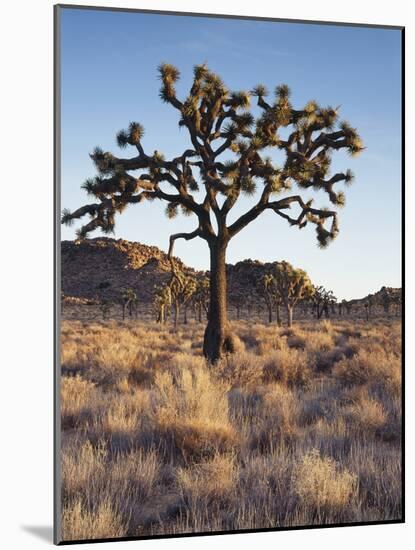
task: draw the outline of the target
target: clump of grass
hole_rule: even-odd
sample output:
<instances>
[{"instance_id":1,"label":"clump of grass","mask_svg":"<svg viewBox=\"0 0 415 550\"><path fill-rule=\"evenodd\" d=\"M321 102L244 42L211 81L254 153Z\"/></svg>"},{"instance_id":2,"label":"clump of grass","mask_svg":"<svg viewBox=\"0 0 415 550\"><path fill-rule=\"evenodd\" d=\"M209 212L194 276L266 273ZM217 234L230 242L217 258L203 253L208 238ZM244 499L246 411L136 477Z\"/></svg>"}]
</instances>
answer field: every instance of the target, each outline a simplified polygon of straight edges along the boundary
<instances>
[{"instance_id":1,"label":"clump of grass","mask_svg":"<svg viewBox=\"0 0 415 550\"><path fill-rule=\"evenodd\" d=\"M215 367L215 371L219 377L229 385L235 387L250 387L257 386L260 382L263 371L263 360L259 357L247 352L241 352L224 357Z\"/></svg>"},{"instance_id":2,"label":"clump of grass","mask_svg":"<svg viewBox=\"0 0 415 550\"><path fill-rule=\"evenodd\" d=\"M275 383L266 387L266 389L263 393L261 406L258 411L255 426L250 439L250 447L262 453L268 453L274 450L292 446L298 435L298 427L297 427L299 407L296 397L291 390L281 384Z\"/></svg>"},{"instance_id":3,"label":"clump of grass","mask_svg":"<svg viewBox=\"0 0 415 550\"><path fill-rule=\"evenodd\" d=\"M299 498L302 505L318 512L328 508L336 510L346 506L357 493L357 476L345 469L340 469L339 465L332 459L328 457L321 457L318 450L312 448L302 459L296 466L293 473L293 482L295 491Z\"/></svg>"},{"instance_id":4,"label":"clump of grass","mask_svg":"<svg viewBox=\"0 0 415 550\"><path fill-rule=\"evenodd\" d=\"M220 454L215 454L210 460L201 462L193 465L189 468L179 467L176 472L176 479L180 494L183 501L188 507L220 505L227 501L234 490L237 468L235 457L231 454L224 455Z\"/></svg>"},{"instance_id":5,"label":"clump of grass","mask_svg":"<svg viewBox=\"0 0 415 550\"><path fill-rule=\"evenodd\" d=\"M311 377L311 370L308 362L306 353L293 349L289 350L288 348L270 353L264 357L263 376L263 381L266 383L274 381L279 382L288 386L306 386Z\"/></svg>"},{"instance_id":6,"label":"clump of grass","mask_svg":"<svg viewBox=\"0 0 415 550\"><path fill-rule=\"evenodd\" d=\"M354 428L362 432L362 437L364 437L368 434L380 434L388 419L387 413L383 405L378 401L366 393L359 399L359 400L346 409L345 414L348 421L353 423Z\"/></svg>"},{"instance_id":7,"label":"clump of grass","mask_svg":"<svg viewBox=\"0 0 415 550\"><path fill-rule=\"evenodd\" d=\"M97 408L102 400L102 396L94 383L84 379L79 375L71 377L63 376L61 380L61 422L63 429L79 427L86 424L92 417L92 407Z\"/></svg>"},{"instance_id":8,"label":"clump of grass","mask_svg":"<svg viewBox=\"0 0 415 550\"><path fill-rule=\"evenodd\" d=\"M297 334L293 334L287 338L287 343L289 348L299 349L300 350L304 350L306 347L306 337L303 335Z\"/></svg>"},{"instance_id":9,"label":"clump of grass","mask_svg":"<svg viewBox=\"0 0 415 550\"><path fill-rule=\"evenodd\" d=\"M311 331L307 334L306 343L306 349L308 353L327 352L333 349L334 343L332 333L325 331Z\"/></svg>"},{"instance_id":10,"label":"clump of grass","mask_svg":"<svg viewBox=\"0 0 415 550\"><path fill-rule=\"evenodd\" d=\"M77 540L86 540L106 538L118 538L126 535L128 519L122 516L121 512L114 509L114 504L108 500L100 503L98 507L90 511L82 500L78 500L63 508L61 525L62 539L66 541Z\"/></svg>"},{"instance_id":11,"label":"clump of grass","mask_svg":"<svg viewBox=\"0 0 415 550\"><path fill-rule=\"evenodd\" d=\"M379 346L371 350L364 349L360 349L356 355L349 359L344 359L338 362L333 372L342 382L349 386L356 385L372 384L386 388L390 391L396 393L400 391L401 380L400 371L401 367L398 355L385 353Z\"/></svg>"},{"instance_id":12,"label":"clump of grass","mask_svg":"<svg viewBox=\"0 0 415 550\"><path fill-rule=\"evenodd\" d=\"M157 428L155 434L162 438L165 452L174 451L180 454L187 460L203 456L209 456L217 451L224 452L237 444L238 438L236 433L229 420L229 414L227 394L229 387L214 379L207 368L200 366L191 371L185 367L175 376L166 372L158 374L155 379L156 397L155 419Z\"/></svg>"}]
</instances>

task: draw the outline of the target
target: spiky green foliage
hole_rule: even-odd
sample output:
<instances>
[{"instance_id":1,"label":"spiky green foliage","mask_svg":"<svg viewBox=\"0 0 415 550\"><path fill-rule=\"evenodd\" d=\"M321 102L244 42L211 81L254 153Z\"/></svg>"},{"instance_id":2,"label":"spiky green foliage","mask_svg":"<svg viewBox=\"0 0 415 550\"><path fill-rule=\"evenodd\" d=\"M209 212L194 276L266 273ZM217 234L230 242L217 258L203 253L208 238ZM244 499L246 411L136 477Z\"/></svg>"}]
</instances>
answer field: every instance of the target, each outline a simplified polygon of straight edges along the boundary
<instances>
[{"instance_id":1,"label":"spiky green foliage","mask_svg":"<svg viewBox=\"0 0 415 550\"><path fill-rule=\"evenodd\" d=\"M178 210L179 204L177 203L168 203L165 210L166 214L166 216L170 219L174 219L178 214Z\"/></svg>"},{"instance_id":2,"label":"spiky green foliage","mask_svg":"<svg viewBox=\"0 0 415 550\"><path fill-rule=\"evenodd\" d=\"M265 85L259 84L252 89L251 94L253 96L260 97L264 97L268 95L268 91Z\"/></svg>"},{"instance_id":3,"label":"spiky green foliage","mask_svg":"<svg viewBox=\"0 0 415 550\"><path fill-rule=\"evenodd\" d=\"M281 84L276 87L275 93L278 99L284 99L284 100L289 98L291 94L291 90L287 84Z\"/></svg>"},{"instance_id":4,"label":"spiky green foliage","mask_svg":"<svg viewBox=\"0 0 415 550\"><path fill-rule=\"evenodd\" d=\"M168 79L172 81L172 82L176 82L180 77L180 71L174 65L167 63L161 63L158 67L158 71L161 79L163 80Z\"/></svg>"},{"instance_id":5,"label":"spiky green foliage","mask_svg":"<svg viewBox=\"0 0 415 550\"><path fill-rule=\"evenodd\" d=\"M65 207L62 211L61 219L61 223L66 225L69 226L73 225L73 223L74 219L72 218L70 210L66 208Z\"/></svg>"}]
</instances>

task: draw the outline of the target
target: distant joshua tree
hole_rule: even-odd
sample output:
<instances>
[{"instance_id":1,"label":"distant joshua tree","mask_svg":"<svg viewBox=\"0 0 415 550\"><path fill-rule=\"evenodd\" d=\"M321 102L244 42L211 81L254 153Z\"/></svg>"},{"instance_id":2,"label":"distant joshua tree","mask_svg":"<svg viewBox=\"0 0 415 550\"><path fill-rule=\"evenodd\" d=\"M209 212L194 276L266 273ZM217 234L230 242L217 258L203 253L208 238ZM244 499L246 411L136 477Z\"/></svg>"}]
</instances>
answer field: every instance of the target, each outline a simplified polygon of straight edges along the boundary
<instances>
[{"instance_id":1,"label":"distant joshua tree","mask_svg":"<svg viewBox=\"0 0 415 550\"><path fill-rule=\"evenodd\" d=\"M268 313L268 322L272 324L273 318L273 309L276 291L275 282L273 276L270 274L265 274L261 281L261 286L262 294Z\"/></svg>"},{"instance_id":2,"label":"distant joshua tree","mask_svg":"<svg viewBox=\"0 0 415 550\"><path fill-rule=\"evenodd\" d=\"M110 313L113 306L113 304L110 300L104 299L100 301L100 308L102 315L102 319L104 320L108 319Z\"/></svg>"},{"instance_id":3,"label":"distant joshua tree","mask_svg":"<svg viewBox=\"0 0 415 550\"><path fill-rule=\"evenodd\" d=\"M131 318L134 315L137 319L137 313L138 301L136 292L133 289L130 288L122 290L121 298L122 312L123 320L125 319L126 311L128 314Z\"/></svg>"},{"instance_id":4,"label":"distant joshua tree","mask_svg":"<svg viewBox=\"0 0 415 550\"><path fill-rule=\"evenodd\" d=\"M390 312L390 307L393 302L393 298L391 293L389 289L385 287L382 287L380 291L380 300L386 315L389 316Z\"/></svg>"},{"instance_id":5,"label":"distant joshua tree","mask_svg":"<svg viewBox=\"0 0 415 550\"><path fill-rule=\"evenodd\" d=\"M313 304L317 319L321 319L323 313L326 318L330 318L330 308L333 312L333 306L337 303L337 299L334 294L331 290L327 290L322 286L315 286L313 294Z\"/></svg>"},{"instance_id":6,"label":"distant joshua tree","mask_svg":"<svg viewBox=\"0 0 415 550\"><path fill-rule=\"evenodd\" d=\"M354 156L364 149L357 131L346 122L338 123L338 108L320 106L313 100L298 110L290 103L290 91L287 85L277 85L273 99L266 101L268 92L262 84L249 91L230 91L219 77L204 65L195 65L193 81L187 96L181 101L177 96L175 85L180 76L179 69L163 62L158 69L161 81L160 98L178 111L179 126L186 128L192 146L168 161L160 152L146 153L142 143L144 130L138 122L131 122L128 128L116 134L119 147L133 146L138 154L129 158L120 158L97 147L91 155L99 173L97 177L87 180L83 186L86 192L97 200L74 211L63 210L62 224L89 215L89 221L77 232L80 240L97 228L109 234L114 231L116 214L124 211L128 205L156 199L167 202L166 214L173 218L179 211L196 217L196 227L192 232L175 234L170 237L169 255L173 253L174 242L178 239L190 240L198 237L206 241L210 252L210 296L209 317L204 337L203 352L210 362L215 362L225 352L234 350L234 338L228 322L227 309L226 251L230 240L264 212L272 211L291 225L303 229L309 222L315 226L319 245L325 247L339 232L336 210L314 207L313 202L296 193L278 199L274 196L288 192L294 183L302 190L323 191L334 206L341 207L345 202L344 192L335 190L336 183L350 183L354 177L350 171L330 174L331 152L344 149ZM258 197L253 206L233 221L228 222L228 215L243 194L253 196L261 184ZM279 167L265 154L270 148L279 149L286 157ZM251 97L256 97L259 114L256 118L249 110ZM297 207L297 212L291 213L291 206ZM194 170L199 170L199 178L195 177Z\"/></svg>"},{"instance_id":7,"label":"distant joshua tree","mask_svg":"<svg viewBox=\"0 0 415 550\"><path fill-rule=\"evenodd\" d=\"M209 277L202 277L196 281L196 285L195 290L193 297L193 302L196 308L198 321L202 323L202 316L203 310L205 313L208 317L209 303L210 292L209 283Z\"/></svg>"},{"instance_id":8,"label":"distant joshua tree","mask_svg":"<svg viewBox=\"0 0 415 550\"><path fill-rule=\"evenodd\" d=\"M171 290L169 284L160 287L156 287L155 292L154 301L154 305L156 312L156 322L161 324L165 324L170 311L172 301Z\"/></svg>"},{"instance_id":9,"label":"distant joshua tree","mask_svg":"<svg viewBox=\"0 0 415 550\"><path fill-rule=\"evenodd\" d=\"M347 305L347 301L344 299L342 299L341 302L338 303L338 313L340 317L344 314L344 310L346 309Z\"/></svg>"},{"instance_id":10,"label":"distant joshua tree","mask_svg":"<svg viewBox=\"0 0 415 550\"><path fill-rule=\"evenodd\" d=\"M183 306L184 314L184 324L187 324L187 309L193 296L196 291L197 285L196 278L185 275L182 271L174 270L172 278L169 284L171 295L171 301L173 309L174 319L174 325L176 329L179 321L179 314Z\"/></svg>"},{"instance_id":11,"label":"distant joshua tree","mask_svg":"<svg viewBox=\"0 0 415 550\"><path fill-rule=\"evenodd\" d=\"M277 325L281 327L280 308L282 304L282 298L277 288L274 276L273 276L272 272L264 275L260 281L258 291L260 295L263 299L265 303L267 309L268 315L268 322L272 324L273 318L273 312L275 309L276 315Z\"/></svg>"},{"instance_id":12,"label":"distant joshua tree","mask_svg":"<svg viewBox=\"0 0 415 550\"><path fill-rule=\"evenodd\" d=\"M246 304L246 295L243 291L242 289L236 289L230 294L229 299L230 304L234 306L236 310L236 316L238 320L241 318L241 315L243 308Z\"/></svg>"},{"instance_id":13,"label":"distant joshua tree","mask_svg":"<svg viewBox=\"0 0 415 550\"><path fill-rule=\"evenodd\" d=\"M308 275L304 270L294 268L292 265L285 261L275 263L275 269L273 275L274 282L277 292L286 308L287 314L287 323L290 328L292 325L294 308L298 301L309 298L314 294L314 288Z\"/></svg>"}]
</instances>

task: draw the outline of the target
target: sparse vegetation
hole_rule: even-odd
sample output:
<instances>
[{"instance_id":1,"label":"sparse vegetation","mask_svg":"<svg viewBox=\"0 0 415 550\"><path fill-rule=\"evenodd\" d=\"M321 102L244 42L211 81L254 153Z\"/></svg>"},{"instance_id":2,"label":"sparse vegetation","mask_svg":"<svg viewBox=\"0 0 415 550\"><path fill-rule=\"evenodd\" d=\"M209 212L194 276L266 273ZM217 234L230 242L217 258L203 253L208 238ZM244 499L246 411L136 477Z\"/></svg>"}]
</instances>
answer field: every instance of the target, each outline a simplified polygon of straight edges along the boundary
<instances>
[{"instance_id":1,"label":"sparse vegetation","mask_svg":"<svg viewBox=\"0 0 415 550\"><path fill-rule=\"evenodd\" d=\"M158 68L161 100L177 110L179 125L187 131L191 146L168 160L160 151L148 152L141 123L132 122L115 137L120 148L132 147L133 155L126 159L96 147L90 156L98 172L81 186L93 200L71 212L64 208L61 223L71 225L75 220L88 219L77 231L74 246L63 243L63 259L70 275L62 286L64 307L74 314L62 323L62 536L67 540L327 524L400 519L402 513L401 454L401 289L385 288L358 300L338 300L331 290L313 284L306 272L282 260L264 264L251 260L226 265L229 242L259 217L269 211L298 229L313 225L319 247L324 248L339 234L338 208L345 205L345 195L337 186L353 182L352 171L332 172L332 156L339 151L355 156L365 149L357 129L339 118L339 107L322 107L314 100L294 109L287 84L277 85L271 98L262 84L248 91L232 91L204 64L195 66L188 94L180 99L176 87L181 75L175 66L163 62ZM167 218L182 214L194 217L193 231L170 235L168 254L123 240L97 239L86 245L87 236L97 229L106 234L114 233L116 217L130 205L156 200L164 201ZM195 272L172 255L176 240L203 239L209 250L209 272ZM74 262L80 250L88 260L84 267ZM244 194L254 201L243 212ZM313 202L324 197L330 202L330 208ZM267 154L279 151L279 165ZM112 315L113 303L121 304L121 310ZM88 303L89 318L82 313Z\"/></svg>"},{"instance_id":2,"label":"sparse vegetation","mask_svg":"<svg viewBox=\"0 0 415 550\"><path fill-rule=\"evenodd\" d=\"M293 328L237 320L231 321L236 340L234 354L225 356L213 367L202 358L203 326L195 319L176 327L155 322L152 311L147 317L90 321L68 320L62 321L62 535L65 540L142 535L321 524L396 519L401 516L401 327L395 316L373 319L299 320Z\"/></svg>"}]
</instances>

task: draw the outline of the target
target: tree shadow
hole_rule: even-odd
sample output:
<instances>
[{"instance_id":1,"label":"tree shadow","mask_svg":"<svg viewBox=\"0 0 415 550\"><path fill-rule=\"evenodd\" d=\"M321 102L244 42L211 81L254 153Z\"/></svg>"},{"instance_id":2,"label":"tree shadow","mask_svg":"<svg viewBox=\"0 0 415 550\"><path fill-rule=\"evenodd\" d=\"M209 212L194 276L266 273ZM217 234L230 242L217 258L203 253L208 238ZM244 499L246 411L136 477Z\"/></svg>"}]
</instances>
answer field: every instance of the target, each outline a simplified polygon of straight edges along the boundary
<instances>
[{"instance_id":1,"label":"tree shadow","mask_svg":"<svg viewBox=\"0 0 415 550\"><path fill-rule=\"evenodd\" d=\"M34 525L36 526L30 525L32 526L23 525L25 526L21 526L21 529L48 543L53 543L53 530L52 526L40 526Z\"/></svg>"}]
</instances>

